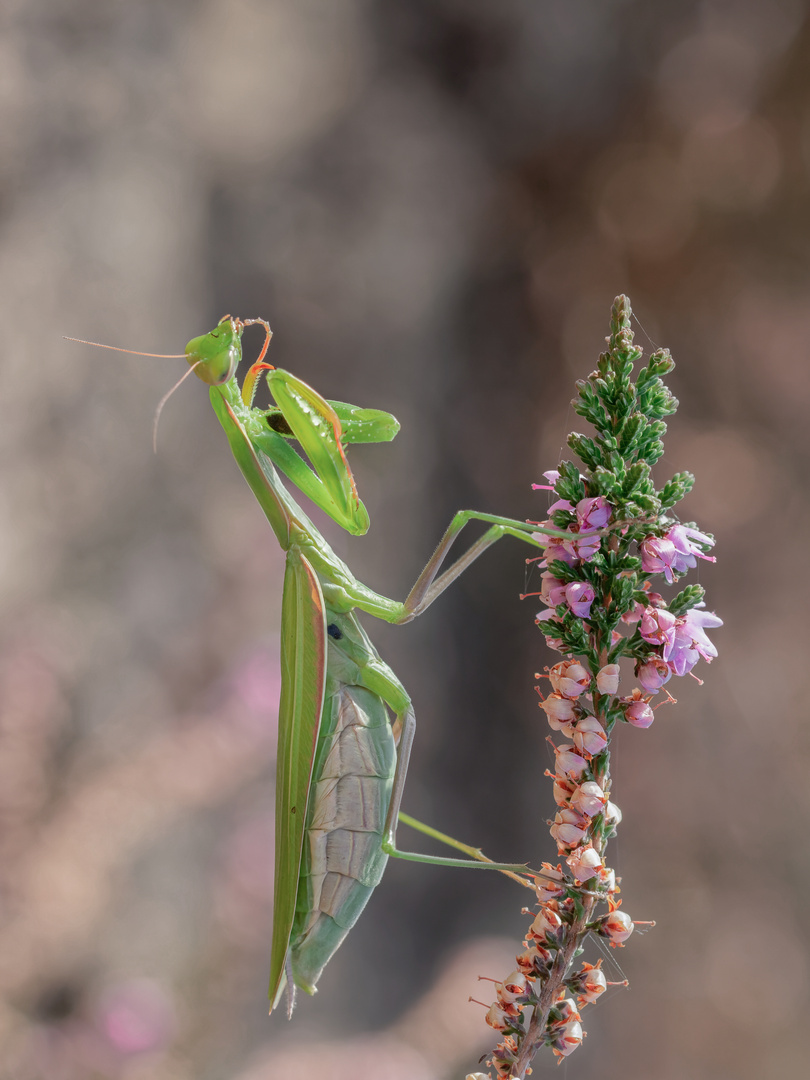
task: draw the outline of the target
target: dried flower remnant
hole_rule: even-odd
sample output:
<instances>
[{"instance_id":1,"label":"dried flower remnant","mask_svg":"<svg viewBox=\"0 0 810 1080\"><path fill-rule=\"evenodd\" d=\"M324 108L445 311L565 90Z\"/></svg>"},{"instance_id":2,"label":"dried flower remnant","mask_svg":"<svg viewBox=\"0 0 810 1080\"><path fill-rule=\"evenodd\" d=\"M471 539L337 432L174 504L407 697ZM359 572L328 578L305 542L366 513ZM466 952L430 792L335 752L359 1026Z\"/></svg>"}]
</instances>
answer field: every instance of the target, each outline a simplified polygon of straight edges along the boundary
<instances>
[{"instance_id":1,"label":"dried flower remnant","mask_svg":"<svg viewBox=\"0 0 810 1080\"><path fill-rule=\"evenodd\" d=\"M621 908L615 874L605 863L607 844L621 822L621 810L611 801L610 742L617 723L647 729L656 718L652 701L671 678L690 673L700 659L710 662L718 653L705 632L723 623L704 607L702 587L690 584L669 600L653 590L650 578L660 576L670 586L702 560L712 561L713 537L676 519L672 509L690 491L695 479L688 473L677 474L656 490L650 470L663 454L664 417L674 413L678 404L661 380L675 366L667 350L655 350L633 383L633 369L643 352L633 344L630 303L623 295L614 301L607 351L600 356L597 370L579 384L574 410L595 427L595 437L572 433L567 442L585 468L566 461L544 474L548 484L533 486L556 495L547 520L536 524L566 530L571 539L538 535L544 546L538 595L545 608L536 618L549 646L565 657L545 672L551 691L541 693L540 706L554 735L554 796L558 810L550 827L560 861L555 868L544 862L543 877L536 878L537 903L514 973L496 987L497 997L486 1019L503 1036L486 1062L498 1077L523 1080L537 1051L546 1044L561 1061L583 1042L581 1010L598 999L608 986L600 964L574 964L590 934L614 948L623 947L636 925ZM620 694L621 660L633 662L637 684Z\"/></svg>"}]
</instances>

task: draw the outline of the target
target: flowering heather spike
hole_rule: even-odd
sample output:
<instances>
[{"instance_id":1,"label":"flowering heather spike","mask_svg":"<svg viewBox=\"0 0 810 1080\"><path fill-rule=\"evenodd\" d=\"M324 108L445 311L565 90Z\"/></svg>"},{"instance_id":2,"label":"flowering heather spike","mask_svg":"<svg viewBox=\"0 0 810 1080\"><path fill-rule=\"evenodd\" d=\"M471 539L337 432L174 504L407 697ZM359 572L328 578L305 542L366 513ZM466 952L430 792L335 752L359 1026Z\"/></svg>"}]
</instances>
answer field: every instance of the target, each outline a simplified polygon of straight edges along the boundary
<instances>
[{"instance_id":1,"label":"flowering heather spike","mask_svg":"<svg viewBox=\"0 0 810 1080\"><path fill-rule=\"evenodd\" d=\"M544 547L538 596L545 609L536 618L548 645L564 657L546 672L551 687L539 701L554 736L555 770L550 776L558 809L550 830L562 863L555 869L544 862L545 878L537 878L537 901L515 971L501 983L487 1020L503 1034L488 1062L497 1077L523 1080L538 1049L546 1044L560 1061L580 1044L584 1035L578 1010L597 1000L608 985L599 963L573 966L589 934L620 948L638 925L620 908L616 875L605 862L607 844L621 823L621 812L611 799L610 750L617 723L647 729L654 718L653 698L660 692L671 702L665 683L718 655L706 632L723 624L705 608L701 586L688 584L668 600L652 587L672 586L701 560L713 562L714 539L692 523L681 523L672 510L695 483L690 473L678 473L656 489L651 468L663 455L664 418L674 413L678 404L661 379L675 366L667 350L656 350L632 380L643 351L633 343L630 302L622 295L613 304L607 348L590 377L578 383L574 410L596 430L588 435L573 433L567 441L582 463L565 462L543 474L548 483L534 485L549 501L547 520L535 524L565 529L567 538L536 535ZM620 691L621 675L632 671L638 684Z\"/></svg>"}]
</instances>

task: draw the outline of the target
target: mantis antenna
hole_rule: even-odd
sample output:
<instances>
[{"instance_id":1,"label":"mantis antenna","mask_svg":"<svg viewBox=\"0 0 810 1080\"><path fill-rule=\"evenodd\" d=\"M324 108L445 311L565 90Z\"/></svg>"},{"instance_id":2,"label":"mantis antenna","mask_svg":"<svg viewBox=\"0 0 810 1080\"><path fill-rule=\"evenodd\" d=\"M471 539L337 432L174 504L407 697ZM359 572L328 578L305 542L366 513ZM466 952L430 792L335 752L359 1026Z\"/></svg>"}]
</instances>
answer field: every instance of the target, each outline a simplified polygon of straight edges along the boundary
<instances>
[{"instance_id":1,"label":"mantis antenna","mask_svg":"<svg viewBox=\"0 0 810 1080\"><path fill-rule=\"evenodd\" d=\"M132 350L100 343L92 342L64 335L62 339L97 347L137 355L155 358L184 358L186 354L157 354Z\"/></svg>"},{"instance_id":2,"label":"mantis antenna","mask_svg":"<svg viewBox=\"0 0 810 1080\"><path fill-rule=\"evenodd\" d=\"M162 411L169 398L181 384L203 361L196 361L161 399L156 409L153 424L153 452L157 453L157 437L159 421ZM186 358L186 353L180 354L157 354L122 348L63 335L63 339L100 348L153 358ZM267 344L262 354L266 353Z\"/></svg>"},{"instance_id":3,"label":"mantis antenna","mask_svg":"<svg viewBox=\"0 0 810 1080\"><path fill-rule=\"evenodd\" d=\"M157 454L157 437L159 420L164 406L168 400L179 387L182 383L204 361L200 360L192 365L170 389L163 397L160 401L156 409L153 424L153 452Z\"/></svg>"}]
</instances>

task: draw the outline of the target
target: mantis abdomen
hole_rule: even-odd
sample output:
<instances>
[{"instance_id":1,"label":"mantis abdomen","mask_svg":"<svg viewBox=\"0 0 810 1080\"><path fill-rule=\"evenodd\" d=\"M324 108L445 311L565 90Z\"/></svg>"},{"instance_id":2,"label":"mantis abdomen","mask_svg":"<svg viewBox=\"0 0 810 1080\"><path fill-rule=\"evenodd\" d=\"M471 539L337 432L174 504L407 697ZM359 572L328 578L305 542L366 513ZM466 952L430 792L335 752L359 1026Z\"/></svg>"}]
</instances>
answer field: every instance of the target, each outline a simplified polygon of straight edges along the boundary
<instances>
[{"instance_id":1,"label":"mantis abdomen","mask_svg":"<svg viewBox=\"0 0 810 1080\"><path fill-rule=\"evenodd\" d=\"M305 842L290 944L290 959L296 984L312 994L322 971L359 916L381 878L388 858L381 845L396 763L396 749L390 721L382 699L367 688L328 679L307 820ZM330 666L340 666L340 644L329 640Z\"/></svg>"}]
</instances>

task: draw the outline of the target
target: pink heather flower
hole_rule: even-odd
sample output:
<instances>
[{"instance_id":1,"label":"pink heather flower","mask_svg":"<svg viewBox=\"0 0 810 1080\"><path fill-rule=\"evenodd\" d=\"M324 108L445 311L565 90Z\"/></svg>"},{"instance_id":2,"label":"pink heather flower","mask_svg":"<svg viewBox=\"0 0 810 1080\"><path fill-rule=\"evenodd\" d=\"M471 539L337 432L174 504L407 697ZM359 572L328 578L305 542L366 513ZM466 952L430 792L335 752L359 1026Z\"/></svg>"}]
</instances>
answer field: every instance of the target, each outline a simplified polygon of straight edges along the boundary
<instances>
[{"instance_id":1,"label":"pink heather flower","mask_svg":"<svg viewBox=\"0 0 810 1080\"><path fill-rule=\"evenodd\" d=\"M545 571L541 576L542 586L539 594L541 601L550 607L554 608L566 602L566 583L561 581L553 576L550 571Z\"/></svg>"},{"instance_id":2,"label":"pink heather flower","mask_svg":"<svg viewBox=\"0 0 810 1080\"><path fill-rule=\"evenodd\" d=\"M600 529L607 525L612 513L612 506L601 496L580 500L576 506L577 519L581 529Z\"/></svg>"},{"instance_id":3,"label":"pink heather flower","mask_svg":"<svg viewBox=\"0 0 810 1080\"><path fill-rule=\"evenodd\" d=\"M620 669L619 665L614 663L602 667L597 674L596 678L597 688L600 694L607 695L616 695L619 684Z\"/></svg>"},{"instance_id":4,"label":"pink heather flower","mask_svg":"<svg viewBox=\"0 0 810 1080\"><path fill-rule=\"evenodd\" d=\"M663 572L668 583L672 583L677 577L696 565L696 558L714 562L716 558L706 555L701 545L712 547L715 543L711 538L695 529L681 525L673 525L663 537L650 537L639 544L642 555L642 568L647 572L658 573Z\"/></svg>"},{"instance_id":5,"label":"pink heather flower","mask_svg":"<svg viewBox=\"0 0 810 1080\"><path fill-rule=\"evenodd\" d=\"M576 699L589 688L591 680L590 674L578 661L566 660L557 663L549 671L549 678L554 690L566 697L572 699Z\"/></svg>"},{"instance_id":6,"label":"pink heather flower","mask_svg":"<svg viewBox=\"0 0 810 1080\"><path fill-rule=\"evenodd\" d=\"M603 867L602 859L598 852L589 844L574 851L565 861L576 881L584 882L595 876Z\"/></svg>"},{"instance_id":7,"label":"pink heather flower","mask_svg":"<svg viewBox=\"0 0 810 1080\"><path fill-rule=\"evenodd\" d=\"M587 716L577 721L573 736L574 745L580 753L593 756L602 752L607 744L607 734L598 720L593 716Z\"/></svg>"},{"instance_id":8,"label":"pink heather flower","mask_svg":"<svg viewBox=\"0 0 810 1080\"><path fill-rule=\"evenodd\" d=\"M646 605L635 601L630 611L621 616L621 621L628 625L633 625L639 622L648 609L655 610L664 606L662 595L651 590L649 586L649 582L645 582L644 587L644 591L646 595Z\"/></svg>"},{"instance_id":9,"label":"pink heather flower","mask_svg":"<svg viewBox=\"0 0 810 1080\"><path fill-rule=\"evenodd\" d=\"M580 618L587 618L590 614L591 607L595 597L594 589L588 582L571 582L564 589L565 600L573 614Z\"/></svg>"},{"instance_id":10,"label":"pink heather flower","mask_svg":"<svg viewBox=\"0 0 810 1080\"><path fill-rule=\"evenodd\" d=\"M558 537L549 537L544 534L533 534L533 537L545 543L545 558L539 565L546 566L556 559L568 565L574 566L579 560L571 544Z\"/></svg>"},{"instance_id":11,"label":"pink heather flower","mask_svg":"<svg viewBox=\"0 0 810 1080\"><path fill-rule=\"evenodd\" d=\"M617 945L627 940L634 930L634 925L630 917L621 910L613 910L602 920L598 930L600 934L608 939L611 945Z\"/></svg>"},{"instance_id":12,"label":"pink heather flower","mask_svg":"<svg viewBox=\"0 0 810 1080\"><path fill-rule=\"evenodd\" d=\"M548 509L549 516L560 509L572 513L576 512L573 505L569 500L563 499L558 499Z\"/></svg>"},{"instance_id":13,"label":"pink heather flower","mask_svg":"<svg viewBox=\"0 0 810 1080\"><path fill-rule=\"evenodd\" d=\"M646 606L635 600L633 607L627 612L621 616L621 621L628 625L633 625L640 621L646 609Z\"/></svg>"},{"instance_id":14,"label":"pink heather flower","mask_svg":"<svg viewBox=\"0 0 810 1080\"><path fill-rule=\"evenodd\" d=\"M534 621L539 625L541 630L545 636L546 643L548 647L556 651L562 651L563 644L562 639L553 636L554 631L550 628L559 622L553 610L549 609L537 614ZM546 623L552 624L548 629L544 629L543 624Z\"/></svg>"},{"instance_id":15,"label":"pink heather flower","mask_svg":"<svg viewBox=\"0 0 810 1080\"><path fill-rule=\"evenodd\" d=\"M560 475L559 471L554 469L545 471L542 475L550 482L546 485L536 484L532 484L532 489L537 490L554 490L555 487Z\"/></svg>"},{"instance_id":16,"label":"pink heather flower","mask_svg":"<svg viewBox=\"0 0 810 1080\"><path fill-rule=\"evenodd\" d=\"M649 693L656 693L671 678L672 672L666 662L651 655L644 664L639 665L636 670L636 676L643 690Z\"/></svg>"},{"instance_id":17,"label":"pink heather flower","mask_svg":"<svg viewBox=\"0 0 810 1080\"><path fill-rule=\"evenodd\" d=\"M672 613L663 608L646 607L642 614L640 628L641 637L646 641L655 645L663 644L674 639L674 630L677 619Z\"/></svg>"},{"instance_id":18,"label":"pink heather flower","mask_svg":"<svg viewBox=\"0 0 810 1080\"><path fill-rule=\"evenodd\" d=\"M717 650L705 633L705 628L715 628L723 625L722 621L712 612L700 610L699 606L689 610L684 617L677 620L673 629L664 644L663 657L672 672L677 675L683 675L689 672L701 657L709 663L717 654Z\"/></svg>"},{"instance_id":19,"label":"pink heather flower","mask_svg":"<svg viewBox=\"0 0 810 1080\"><path fill-rule=\"evenodd\" d=\"M642 541L640 545L642 568L646 573L664 573L667 583L672 583L674 578L672 566L678 553L673 542L665 537L651 537Z\"/></svg>"},{"instance_id":20,"label":"pink heather flower","mask_svg":"<svg viewBox=\"0 0 810 1080\"><path fill-rule=\"evenodd\" d=\"M558 776L577 779L588 769L588 763L586 759L575 752L572 744L562 744L555 748L556 756L556 771Z\"/></svg>"},{"instance_id":21,"label":"pink heather flower","mask_svg":"<svg viewBox=\"0 0 810 1080\"><path fill-rule=\"evenodd\" d=\"M699 544L710 548L714 546L715 540L691 527L678 524L671 527L665 536L673 543L678 553L673 565L676 572L682 575L686 570L696 566L696 558L714 562L716 558L705 553Z\"/></svg>"},{"instance_id":22,"label":"pink heather flower","mask_svg":"<svg viewBox=\"0 0 810 1080\"><path fill-rule=\"evenodd\" d=\"M602 811L608 803L608 797L596 781L587 781L575 788L570 797L570 805L576 810L591 817Z\"/></svg>"},{"instance_id":23,"label":"pink heather flower","mask_svg":"<svg viewBox=\"0 0 810 1080\"><path fill-rule=\"evenodd\" d=\"M624 712L625 718L631 725L641 728L648 728L652 723L654 719L654 714L653 710L648 703L642 700L636 700L627 706Z\"/></svg>"},{"instance_id":24,"label":"pink heather flower","mask_svg":"<svg viewBox=\"0 0 810 1080\"><path fill-rule=\"evenodd\" d=\"M588 532L590 533L584 533L572 541L574 549L579 559L584 562L590 561L599 550L601 545L601 537L596 533Z\"/></svg>"}]
</instances>

